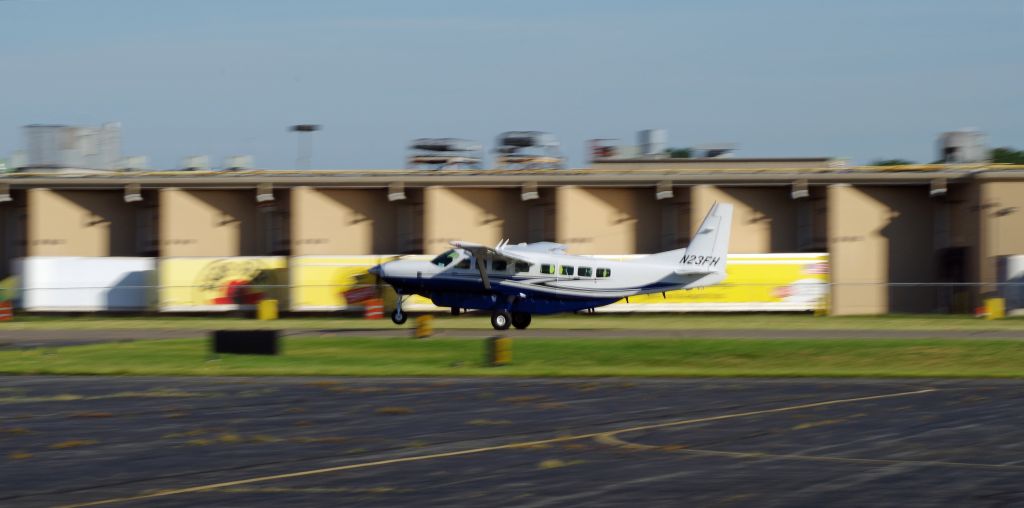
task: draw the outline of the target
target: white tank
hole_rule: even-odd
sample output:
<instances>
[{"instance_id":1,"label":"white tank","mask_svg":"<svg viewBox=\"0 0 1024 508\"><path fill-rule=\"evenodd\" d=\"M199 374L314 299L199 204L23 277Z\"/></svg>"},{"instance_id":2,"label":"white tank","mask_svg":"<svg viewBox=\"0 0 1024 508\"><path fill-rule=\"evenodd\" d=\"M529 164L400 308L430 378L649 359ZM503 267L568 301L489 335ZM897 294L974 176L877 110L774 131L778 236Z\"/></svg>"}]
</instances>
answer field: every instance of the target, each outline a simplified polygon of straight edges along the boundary
<instances>
[{"instance_id":1,"label":"white tank","mask_svg":"<svg viewBox=\"0 0 1024 508\"><path fill-rule=\"evenodd\" d=\"M658 156L663 156L667 147L667 131L664 129L647 129L638 132L638 143L640 155L645 157Z\"/></svg>"},{"instance_id":2,"label":"white tank","mask_svg":"<svg viewBox=\"0 0 1024 508\"><path fill-rule=\"evenodd\" d=\"M24 127L27 144L27 157L26 166L44 168L73 168L111 170L116 168L121 158L121 128L119 123L109 123L97 128L60 125L29 125Z\"/></svg>"},{"instance_id":3,"label":"white tank","mask_svg":"<svg viewBox=\"0 0 1024 508\"><path fill-rule=\"evenodd\" d=\"M25 165L29 167L37 167L56 168L67 167L62 150L73 143L73 139L69 134L67 126L59 125L42 125L36 124L23 127L26 138L26 158Z\"/></svg>"},{"instance_id":4,"label":"white tank","mask_svg":"<svg viewBox=\"0 0 1024 508\"><path fill-rule=\"evenodd\" d=\"M972 128L942 133L939 137L938 144L938 160L945 163L963 164L974 163L983 163L990 160L990 153L986 145L985 134Z\"/></svg>"},{"instance_id":5,"label":"white tank","mask_svg":"<svg viewBox=\"0 0 1024 508\"><path fill-rule=\"evenodd\" d=\"M96 169L115 169L122 157L121 126L120 122L111 122L102 125L97 131L97 142L98 144L95 157L93 164Z\"/></svg>"}]
</instances>

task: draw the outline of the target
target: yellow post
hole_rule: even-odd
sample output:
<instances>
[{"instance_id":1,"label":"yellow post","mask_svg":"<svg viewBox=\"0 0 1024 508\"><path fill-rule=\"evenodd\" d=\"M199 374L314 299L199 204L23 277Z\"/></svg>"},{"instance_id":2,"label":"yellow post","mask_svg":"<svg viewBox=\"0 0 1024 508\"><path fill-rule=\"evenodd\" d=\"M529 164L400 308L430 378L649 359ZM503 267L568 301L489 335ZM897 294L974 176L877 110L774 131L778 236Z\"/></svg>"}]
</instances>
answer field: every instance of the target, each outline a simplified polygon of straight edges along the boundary
<instances>
[{"instance_id":1,"label":"yellow post","mask_svg":"<svg viewBox=\"0 0 1024 508\"><path fill-rule=\"evenodd\" d=\"M418 338L429 338L432 334L432 324L433 316L428 314L419 316L416 320L415 337Z\"/></svg>"},{"instance_id":2,"label":"yellow post","mask_svg":"<svg viewBox=\"0 0 1024 508\"><path fill-rule=\"evenodd\" d=\"M830 298L831 288L829 290L823 295L819 301L817 306L814 310L813 315L818 317L823 316L829 316L829 302Z\"/></svg>"},{"instance_id":3,"label":"yellow post","mask_svg":"<svg viewBox=\"0 0 1024 508\"><path fill-rule=\"evenodd\" d=\"M511 339L498 336L489 338L487 344L487 364L492 367L508 365L511 361Z\"/></svg>"},{"instance_id":4,"label":"yellow post","mask_svg":"<svg viewBox=\"0 0 1024 508\"><path fill-rule=\"evenodd\" d=\"M985 300L986 314L986 319L992 320L999 319L1003 319L1005 316L1005 300L1002 298L990 298Z\"/></svg>"},{"instance_id":5,"label":"yellow post","mask_svg":"<svg viewBox=\"0 0 1024 508\"><path fill-rule=\"evenodd\" d=\"M257 309L257 316L258 320L276 320L278 317L278 301L273 299L266 299L258 302Z\"/></svg>"}]
</instances>

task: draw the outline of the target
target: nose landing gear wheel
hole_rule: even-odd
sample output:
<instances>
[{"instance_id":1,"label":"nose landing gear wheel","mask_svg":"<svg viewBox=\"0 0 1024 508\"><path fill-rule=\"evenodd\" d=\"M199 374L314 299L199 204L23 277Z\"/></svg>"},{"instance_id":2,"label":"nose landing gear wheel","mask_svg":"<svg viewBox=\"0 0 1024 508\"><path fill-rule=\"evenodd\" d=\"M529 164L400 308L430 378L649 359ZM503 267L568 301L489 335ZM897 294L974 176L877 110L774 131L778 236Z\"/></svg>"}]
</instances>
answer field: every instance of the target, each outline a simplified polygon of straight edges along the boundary
<instances>
[{"instance_id":1,"label":"nose landing gear wheel","mask_svg":"<svg viewBox=\"0 0 1024 508\"><path fill-rule=\"evenodd\" d=\"M396 308L391 314L391 319L396 325L400 325L404 324L407 320L407 315L400 308Z\"/></svg>"},{"instance_id":2,"label":"nose landing gear wheel","mask_svg":"<svg viewBox=\"0 0 1024 508\"><path fill-rule=\"evenodd\" d=\"M517 329L526 329L530 324L532 320L531 314L518 312L512 314L511 318L511 322L513 326Z\"/></svg>"},{"instance_id":3,"label":"nose landing gear wheel","mask_svg":"<svg viewBox=\"0 0 1024 508\"><path fill-rule=\"evenodd\" d=\"M492 314L491 318L491 322L492 326L495 330L507 330L510 325L511 318L510 314L506 311L497 311Z\"/></svg>"}]
</instances>

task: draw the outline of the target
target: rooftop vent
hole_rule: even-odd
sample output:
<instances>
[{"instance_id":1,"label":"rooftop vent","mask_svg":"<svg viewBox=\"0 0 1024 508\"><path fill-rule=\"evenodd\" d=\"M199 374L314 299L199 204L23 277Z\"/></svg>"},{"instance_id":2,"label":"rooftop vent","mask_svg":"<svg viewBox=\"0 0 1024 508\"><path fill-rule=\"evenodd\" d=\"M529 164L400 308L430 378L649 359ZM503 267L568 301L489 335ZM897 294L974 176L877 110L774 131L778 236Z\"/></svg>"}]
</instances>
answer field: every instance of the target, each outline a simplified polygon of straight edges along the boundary
<instances>
[{"instance_id":1,"label":"rooftop vent","mask_svg":"<svg viewBox=\"0 0 1024 508\"><path fill-rule=\"evenodd\" d=\"M415 140L410 144L407 160L407 167L412 168L439 169L453 169L462 168L479 169L482 163L483 147L481 143L470 140L454 138L420 138Z\"/></svg>"}]
</instances>

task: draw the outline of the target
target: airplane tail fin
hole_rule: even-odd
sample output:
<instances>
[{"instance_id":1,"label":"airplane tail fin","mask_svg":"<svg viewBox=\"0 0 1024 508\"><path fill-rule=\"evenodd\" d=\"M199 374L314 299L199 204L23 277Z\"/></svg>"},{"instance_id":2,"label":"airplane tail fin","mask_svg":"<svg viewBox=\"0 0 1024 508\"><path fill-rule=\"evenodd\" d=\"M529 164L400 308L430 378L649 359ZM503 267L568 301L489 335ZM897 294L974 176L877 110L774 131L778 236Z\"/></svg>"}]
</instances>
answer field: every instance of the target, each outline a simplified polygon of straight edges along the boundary
<instances>
[{"instance_id":1,"label":"airplane tail fin","mask_svg":"<svg viewBox=\"0 0 1024 508\"><path fill-rule=\"evenodd\" d=\"M724 272L731 230L733 206L727 203L716 203L711 208L692 238L687 248L664 252L641 258L648 262L655 262L680 265L676 272Z\"/></svg>"}]
</instances>

